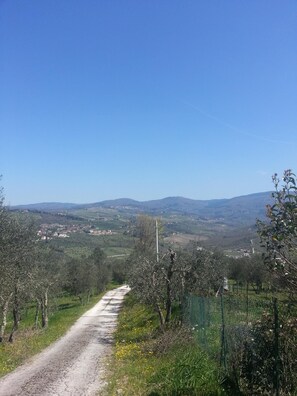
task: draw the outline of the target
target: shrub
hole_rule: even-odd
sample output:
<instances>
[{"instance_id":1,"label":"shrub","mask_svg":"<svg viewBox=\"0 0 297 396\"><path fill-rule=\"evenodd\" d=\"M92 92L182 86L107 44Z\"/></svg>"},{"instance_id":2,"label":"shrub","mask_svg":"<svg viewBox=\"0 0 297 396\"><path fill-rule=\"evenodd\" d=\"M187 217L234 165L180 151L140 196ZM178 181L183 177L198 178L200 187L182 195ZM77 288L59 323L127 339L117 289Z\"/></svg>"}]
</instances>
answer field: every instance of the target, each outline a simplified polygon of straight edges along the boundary
<instances>
[{"instance_id":1,"label":"shrub","mask_svg":"<svg viewBox=\"0 0 297 396\"><path fill-rule=\"evenodd\" d=\"M297 318L293 318L282 320L276 329L273 315L265 313L262 318L254 324L248 337L244 345L244 350L241 363L241 379L242 387L247 393L252 391L252 395L274 394L277 388L279 394L288 395L295 394L297 387Z\"/></svg>"}]
</instances>

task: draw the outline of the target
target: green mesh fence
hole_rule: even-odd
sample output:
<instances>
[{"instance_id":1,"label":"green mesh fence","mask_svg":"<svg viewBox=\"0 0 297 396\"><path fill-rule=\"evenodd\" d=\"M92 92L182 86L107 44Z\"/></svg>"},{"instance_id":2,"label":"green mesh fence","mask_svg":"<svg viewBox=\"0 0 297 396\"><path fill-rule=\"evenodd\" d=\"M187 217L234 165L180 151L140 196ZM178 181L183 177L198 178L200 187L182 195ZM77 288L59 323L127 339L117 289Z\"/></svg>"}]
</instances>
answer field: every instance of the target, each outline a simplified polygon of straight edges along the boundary
<instances>
[{"instance_id":1,"label":"green mesh fence","mask_svg":"<svg viewBox=\"0 0 297 396\"><path fill-rule=\"evenodd\" d=\"M279 395L297 395L297 321L295 307L285 302L280 303L276 298L266 298L262 295L237 295L230 293L214 297L188 296L186 303L186 319L193 330L197 342L211 357L217 361L225 378L232 382L233 392L241 392L248 395L260 395L264 394Z\"/></svg>"}]
</instances>

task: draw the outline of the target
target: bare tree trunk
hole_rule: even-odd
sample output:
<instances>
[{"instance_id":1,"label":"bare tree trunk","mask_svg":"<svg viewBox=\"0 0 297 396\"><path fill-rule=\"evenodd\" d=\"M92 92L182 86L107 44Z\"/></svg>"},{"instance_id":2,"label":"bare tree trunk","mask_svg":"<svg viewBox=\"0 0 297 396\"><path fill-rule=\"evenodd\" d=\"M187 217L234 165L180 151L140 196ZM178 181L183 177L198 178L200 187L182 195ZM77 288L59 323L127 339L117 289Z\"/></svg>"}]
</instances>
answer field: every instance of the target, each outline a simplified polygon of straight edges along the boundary
<instances>
[{"instance_id":1,"label":"bare tree trunk","mask_svg":"<svg viewBox=\"0 0 297 396\"><path fill-rule=\"evenodd\" d=\"M184 313L185 307L185 274L186 273L182 272L181 285L181 294L179 299L180 317L180 324L183 324L185 312Z\"/></svg>"},{"instance_id":2,"label":"bare tree trunk","mask_svg":"<svg viewBox=\"0 0 297 396\"><path fill-rule=\"evenodd\" d=\"M41 306L42 324L42 328L46 328L48 325L48 290L47 288L44 292L43 298L42 299Z\"/></svg>"},{"instance_id":3,"label":"bare tree trunk","mask_svg":"<svg viewBox=\"0 0 297 396\"><path fill-rule=\"evenodd\" d=\"M156 310L158 314L160 323L160 326L163 330L165 322L163 313L159 303L155 299L155 304ZM154 271L152 275L152 281L154 288L156 285L156 272Z\"/></svg>"},{"instance_id":4,"label":"bare tree trunk","mask_svg":"<svg viewBox=\"0 0 297 396\"><path fill-rule=\"evenodd\" d=\"M165 321L164 316L161 308L159 304L160 303L157 303L155 304L158 315L159 316L160 326L163 330L165 323Z\"/></svg>"},{"instance_id":5,"label":"bare tree trunk","mask_svg":"<svg viewBox=\"0 0 297 396\"><path fill-rule=\"evenodd\" d=\"M1 308L2 308L2 319L0 325L0 342L3 342L5 330L7 325L7 316L9 304L10 300L12 296L12 294L11 293L4 303Z\"/></svg>"},{"instance_id":6,"label":"bare tree trunk","mask_svg":"<svg viewBox=\"0 0 297 396\"><path fill-rule=\"evenodd\" d=\"M18 281L15 286L14 294L13 311L13 325L8 341L12 343L13 341L14 333L18 330L19 326L20 318L20 313L19 298L19 294Z\"/></svg>"},{"instance_id":7,"label":"bare tree trunk","mask_svg":"<svg viewBox=\"0 0 297 396\"><path fill-rule=\"evenodd\" d=\"M167 285L167 291L166 308L166 313L165 322L168 323L169 323L171 319L172 305L171 285L171 284L168 280Z\"/></svg>"},{"instance_id":8,"label":"bare tree trunk","mask_svg":"<svg viewBox=\"0 0 297 396\"><path fill-rule=\"evenodd\" d=\"M166 314L165 323L169 323L171 319L172 305L172 291L171 284L173 273L173 266L175 259L176 255L174 251L170 251L170 264L167 271L166 282L167 295L166 302Z\"/></svg>"},{"instance_id":9,"label":"bare tree trunk","mask_svg":"<svg viewBox=\"0 0 297 396\"><path fill-rule=\"evenodd\" d=\"M37 300L36 301L35 315L34 326L37 330L38 326L39 315L40 307L40 302L41 301Z\"/></svg>"}]
</instances>

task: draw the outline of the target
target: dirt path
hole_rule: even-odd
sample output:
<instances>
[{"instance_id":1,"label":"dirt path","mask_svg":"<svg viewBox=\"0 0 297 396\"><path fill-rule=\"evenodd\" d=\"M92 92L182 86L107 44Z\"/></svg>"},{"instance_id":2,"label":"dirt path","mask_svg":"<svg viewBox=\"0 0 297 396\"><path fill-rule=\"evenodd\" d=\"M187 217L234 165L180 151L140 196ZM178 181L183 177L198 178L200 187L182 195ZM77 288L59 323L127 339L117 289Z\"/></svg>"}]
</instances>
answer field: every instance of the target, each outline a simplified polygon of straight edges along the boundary
<instances>
[{"instance_id":1,"label":"dirt path","mask_svg":"<svg viewBox=\"0 0 297 396\"><path fill-rule=\"evenodd\" d=\"M124 296L130 290L125 286L107 292L103 298L90 310L83 315L71 328L65 336L20 367L0 380L0 396L7 396L75 396L83 396L100 394L100 390L105 385L103 377L104 371L104 360L111 350L112 334L116 324L117 315Z\"/></svg>"}]
</instances>

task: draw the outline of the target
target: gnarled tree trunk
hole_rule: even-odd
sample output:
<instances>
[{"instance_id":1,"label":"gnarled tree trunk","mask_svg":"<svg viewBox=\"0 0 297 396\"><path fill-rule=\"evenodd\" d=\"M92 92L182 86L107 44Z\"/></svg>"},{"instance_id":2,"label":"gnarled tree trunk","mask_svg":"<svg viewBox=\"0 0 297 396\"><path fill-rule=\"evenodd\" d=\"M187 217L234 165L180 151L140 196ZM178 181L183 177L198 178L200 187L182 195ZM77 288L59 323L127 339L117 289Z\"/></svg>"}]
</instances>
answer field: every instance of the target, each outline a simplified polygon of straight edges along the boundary
<instances>
[{"instance_id":1,"label":"gnarled tree trunk","mask_svg":"<svg viewBox=\"0 0 297 396\"><path fill-rule=\"evenodd\" d=\"M18 330L19 326L20 318L20 312L19 293L19 289L18 280L15 285L14 291L13 310L13 326L8 340L9 342L13 342L14 333Z\"/></svg>"},{"instance_id":2,"label":"gnarled tree trunk","mask_svg":"<svg viewBox=\"0 0 297 396\"><path fill-rule=\"evenodd\" d=\"M40 310L40 305L41 305L39 300L37 298L36 302L35 315L34 326L36 330L38 327L39 314Z\"/></svg>"},{"instance_id":3,"label":"gnarled tree trunk","mask_svg":"<svg viewBox=\"0 0 297 396\"><path fill-rule=\"evenodd\" d=\"M170 250L170 264L167 270L166 279L166 312L165 323L169 323L171 319L172 305L172 282L173 272L174 274L173 268L174 262L176 258L176 254L174 251Z\"/></svg>"},{"instance_id":4,"label":"gnarled tree trunk","mask_svg":"<svg viewBox=\"0 0 297 396\"><path fill-rule=\"evenodd\" d=\"M41 301L41 312L42 324L42 328L46 328L48 325L48 289L45 289L42 300Z\"/></svg>"},{"instance_id":5,"label":"gnarled tree trunk","mask_svg":"<svg viewBox=\"0 0 297 396\"><path fill-rule=\"evenodd\" d=\"M7 316L9 305L10 300L12 296L12 292L4 302L1 307L2 314L1 314L0 333L0 342L3 342L5 331L7 324Z\"/></svg>"}]
</instances>

